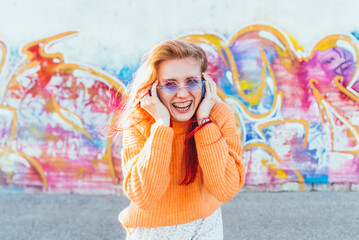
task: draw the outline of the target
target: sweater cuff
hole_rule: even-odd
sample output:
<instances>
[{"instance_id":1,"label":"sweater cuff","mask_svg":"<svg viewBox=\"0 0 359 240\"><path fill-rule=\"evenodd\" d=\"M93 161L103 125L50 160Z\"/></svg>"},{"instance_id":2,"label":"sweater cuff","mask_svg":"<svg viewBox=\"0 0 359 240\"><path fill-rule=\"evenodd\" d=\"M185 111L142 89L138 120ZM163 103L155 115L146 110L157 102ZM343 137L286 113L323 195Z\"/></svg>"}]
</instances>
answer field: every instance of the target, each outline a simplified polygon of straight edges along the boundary
<instances>
[{"instance_id":1,"label":"sweater cuff","mask_svg":"<svg viewBox=\"0 0 359 240\"><path fill-rule=\"evenodd\" d=\"M207 124L198 131L196 132L194 136L195 138L195 142L200 145L208 145L216 142L221 139L222 135L218 127L214 122Z\"/></svg>"},{"instance_id":2,"label":"sweater cuff","mask_svg":"<svg viewBox=\"0 0 359 240\"><path fill-rule=\"evenodd\" d=\"M145 142L144 148L147 154L143 157L140 158L141 164L145 167L149 167L150 170L145 172L144 178L156 176L160 174L166 173L168 169L172 152L172 147L174 132L172 128L168 127L156 122L151 127L151 131L149 139ZM148 159L156 159L156 161L148 161Z\"/></svg>"}]
</instances>

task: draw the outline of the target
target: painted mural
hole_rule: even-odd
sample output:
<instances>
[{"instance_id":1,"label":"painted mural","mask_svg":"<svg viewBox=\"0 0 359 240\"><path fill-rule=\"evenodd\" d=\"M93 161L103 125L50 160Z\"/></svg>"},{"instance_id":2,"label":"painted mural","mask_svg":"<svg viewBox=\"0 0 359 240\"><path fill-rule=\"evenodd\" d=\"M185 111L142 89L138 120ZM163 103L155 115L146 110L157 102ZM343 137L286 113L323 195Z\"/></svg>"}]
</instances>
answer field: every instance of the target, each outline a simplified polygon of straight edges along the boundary
<instances>
[{"instance_id":1,"label":"painted mural","mask_svg":"<svg viewBox=\"0 0 359 240\"><path fill-rule=\"evenodd\" d=\"M240 30L230 39L225 39L219 35L205 33L186 35L181 38L199 44L204 48L209 59L208 73L216 81L220 98L232 106L243 141L244 160L247 166L246 185L277 185L288 182L298 182L303 190L305 183L359 183L359 88L358 67L359 45L353 34L325 36L310 49L305 49L292 38L276 26L266 25L251 25ZM121 188L121 171L120 160L110 140L101 136L98 130L99 124L111 120L113 113L110 103L114 92L122 93L127 81L109 72L77 63L65 62L62 53L49 53L48 49L58 41L66 41L66 37L77 33L67 32L27 44L21 48L22 57L10 73L6 69L6 63L11 57L11 52L5 43L1 41L0 83L7 85L0 99L0 190L25 190L32 189L53 192L117 193ZM123 72L131 76L136 69L127 67Z\"/></svg>"},{"instance_id":2,"label":"painted mural","mask_svg":"<svg viewBox=\"0 0 359 240\"><path fill-rule=\"evenodd\" d=\"M52 44L76 32L67 32L55 36L29 43L23 47L21 51L23 58L9 75L0 104L1 117L0 174L1 187L19 190L30 189L35 190L40 189L51 192L94 192L111 193L121 180L121 173L118 154L113 153L111 140L99 135L99 122L106 122L111 115L112 110L109 104L114 91L122 93L124 88L120 81L109 75L93 68L79 64L65 62L62 53L47 53ZM2 43L2 60L1 67L3 67L7 57L8 52L6 44Z\"/></svg>"}]
</instances>

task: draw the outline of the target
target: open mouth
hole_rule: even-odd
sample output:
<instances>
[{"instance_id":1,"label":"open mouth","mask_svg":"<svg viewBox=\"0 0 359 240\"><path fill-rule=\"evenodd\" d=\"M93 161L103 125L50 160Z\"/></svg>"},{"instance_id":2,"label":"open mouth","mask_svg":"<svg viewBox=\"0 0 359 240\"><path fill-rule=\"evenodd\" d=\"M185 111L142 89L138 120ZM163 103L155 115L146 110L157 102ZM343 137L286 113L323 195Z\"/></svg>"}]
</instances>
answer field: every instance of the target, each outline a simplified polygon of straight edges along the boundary
<instances>
[{"instance_id":1,"label":"open mouth","mask_svg":"<svg viewBox=\"0 0 359 240\"><path fill-rule=\"evenodd\" d=\"M192 101L189 101L189 102L181 104L177 104L179 103L175 104L173 102L172 106L178 111L181 112L185 112L189 110L192 104Z\"/></svg>"}]
</instances>

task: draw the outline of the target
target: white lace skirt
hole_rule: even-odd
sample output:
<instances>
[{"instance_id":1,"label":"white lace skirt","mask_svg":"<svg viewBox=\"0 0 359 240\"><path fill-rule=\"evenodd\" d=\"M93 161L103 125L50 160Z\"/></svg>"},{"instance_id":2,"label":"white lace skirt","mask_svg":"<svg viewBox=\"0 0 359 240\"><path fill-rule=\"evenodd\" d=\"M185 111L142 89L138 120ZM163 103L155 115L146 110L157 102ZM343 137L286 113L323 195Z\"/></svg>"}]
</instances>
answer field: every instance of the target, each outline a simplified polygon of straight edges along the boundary
<instances>
[{"instance_id":1,"label":"white lace skirt","mask_svg":"<svg viewBox=\"0 0 359 240\"><path fill-rule=\"evenodd\" d=\"M223 224L222 219L221 210L219 207L213 214L205 218L197 220L184 224L169 226L153 228L148 228L138 227L129 235L128 233L126 240L178 240L223 240Z\"/></svg>"}]
</instances>

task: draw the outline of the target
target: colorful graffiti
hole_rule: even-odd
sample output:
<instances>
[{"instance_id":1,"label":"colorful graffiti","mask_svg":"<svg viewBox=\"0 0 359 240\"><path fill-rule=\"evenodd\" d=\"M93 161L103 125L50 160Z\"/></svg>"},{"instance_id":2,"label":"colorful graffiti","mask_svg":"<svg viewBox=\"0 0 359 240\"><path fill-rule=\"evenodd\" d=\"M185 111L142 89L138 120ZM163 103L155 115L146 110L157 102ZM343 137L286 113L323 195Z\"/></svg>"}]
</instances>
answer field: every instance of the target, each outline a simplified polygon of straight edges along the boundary
<instances>
[{"instance_id":1,"label":"colorful graffiti","mask_svg":"<svg viewBox=\"0 0 359 240\"><path fill-rule=\"evenodd\" d=\"M252 25L238 31L230 41L214 34L190 34L181 38L200 44L204 48L209 59L209 73L217 83L219 96L233 107L243 142L243 149L247 168L246 185L280 184L287 182L298 182L303 190L305 183L359 183L359 97L358 44L352 35L327 35L309 51L305 50L284 32L271 25ZM52 45L76 32L68 32L27 44L22 49L23 58L10 73L5 71L9 53L6 44L1 41L0 83L6 87L0 99L0 189L41 189L52 192L70 191L96 193L96 191L114 193L120 189L121 178L120 161L109 140L100 136L97 130L98 124L112 118L111 109L108 105L111 89L123 92L125 81L97 69L83 65L65 62L62 53L47 53ZM136 69L126 68L127 75L131 75Z\"/></svg>"},{"instance_id":2,"label":"colorful graffiti","mask_svg":"<svg viewBox=\"0 0 359 240\"><path fill-rule=\"evenodd\" d=\"M229 42L213 34L188 35L182 38L198 43L205 48L210 59L209 71L218 84L218 92L222 99L232 105L238 117L238 124L242 130L245 159L248 166L246 185L271 184L280 184L288 181L301 183L301 189L304 189L304 183L341 183L346 182L359 183L359 114L358 45L354 37L342 35L333 35L323 38L308 54L286 34L269 25L253 25L240 30Z\"/></svg>"},{"instance_id":3,"label":"colorful graffiti","mask_svg":"<svg viewBox=\"0 0 359 240\"><path fill-rule=\"evenodd\" d=\"M101 137L98 133L98 123L107 119L111 116L111 110L108 105L111 89L123 93L123 85L108 74L80 64L66 63L61 53L48 53L48 49L58 41L77 32L68 32L29 43L22 48L23 59L14 69L7 80L5 90L0 103L1 118L0 173L2 187L13 189L42 189L46 191L60 192L65 191L90 192L94 191L105 192L115 192L114 188L121 180L121 171L118 163L119 157L112 153L111 140ZM4 65L7 53L6 44L2 43L2 57L1 68Z\"/></svg>"}]
</instances>

